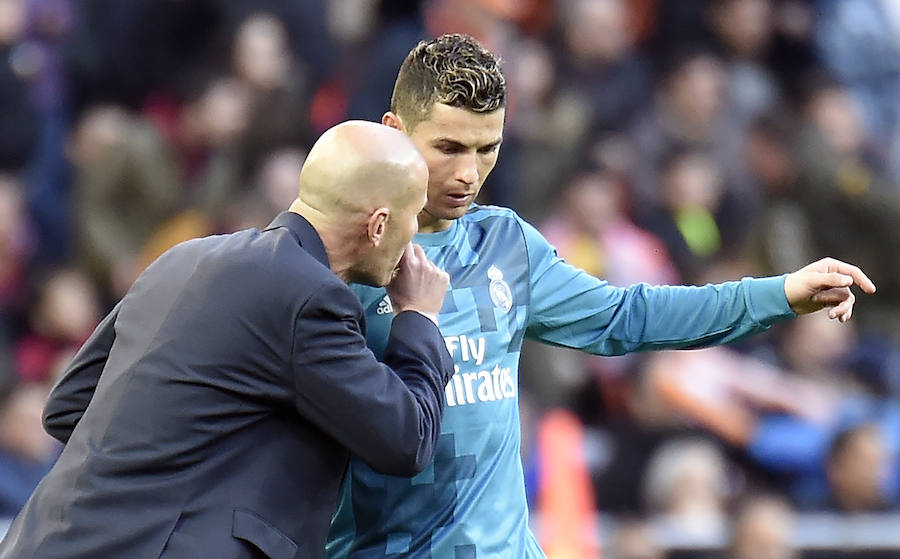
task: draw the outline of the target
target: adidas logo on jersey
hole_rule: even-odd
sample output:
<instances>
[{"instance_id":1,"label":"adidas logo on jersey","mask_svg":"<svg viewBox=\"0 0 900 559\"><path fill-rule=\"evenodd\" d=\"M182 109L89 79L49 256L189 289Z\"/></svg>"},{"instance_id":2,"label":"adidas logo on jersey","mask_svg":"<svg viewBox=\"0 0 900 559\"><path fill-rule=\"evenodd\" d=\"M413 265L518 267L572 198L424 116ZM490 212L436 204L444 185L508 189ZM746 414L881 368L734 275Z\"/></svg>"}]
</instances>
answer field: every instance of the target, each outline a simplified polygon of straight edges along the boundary
<instances>
[{"instance_id":1,"label":"adidas logo on jersey","mask_svg":"<svg viewBox=\"0 0 900 559\"><path fill-rule=\"evenodd\" d=\"M376 310L376 314L380 315L393 314L393 308L389 296L385 295L383 299L378 303Z\"/></svg>"}]
</instances>

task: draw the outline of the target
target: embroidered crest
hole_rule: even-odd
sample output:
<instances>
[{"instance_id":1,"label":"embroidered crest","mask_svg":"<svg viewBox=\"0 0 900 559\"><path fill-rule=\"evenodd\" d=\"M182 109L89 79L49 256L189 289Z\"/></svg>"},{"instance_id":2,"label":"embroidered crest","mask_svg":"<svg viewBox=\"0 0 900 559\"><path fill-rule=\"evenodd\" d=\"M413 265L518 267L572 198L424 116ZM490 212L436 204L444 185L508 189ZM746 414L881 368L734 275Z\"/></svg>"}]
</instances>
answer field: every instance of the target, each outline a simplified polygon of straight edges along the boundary
<instances>
[{"instance_id":1,"label":"embroidered crest","mask_svg":"<svg viewBox=\"0 0 900 559\"><path fill-rule=\"evenodd\" d=\"M492 265L488 270L487 274L491 281L489 288L490 297L495 306L507 313L512 307L512 294L508 284L504 281L502 272L496 267Z\"/></svg>"}]
</instances>

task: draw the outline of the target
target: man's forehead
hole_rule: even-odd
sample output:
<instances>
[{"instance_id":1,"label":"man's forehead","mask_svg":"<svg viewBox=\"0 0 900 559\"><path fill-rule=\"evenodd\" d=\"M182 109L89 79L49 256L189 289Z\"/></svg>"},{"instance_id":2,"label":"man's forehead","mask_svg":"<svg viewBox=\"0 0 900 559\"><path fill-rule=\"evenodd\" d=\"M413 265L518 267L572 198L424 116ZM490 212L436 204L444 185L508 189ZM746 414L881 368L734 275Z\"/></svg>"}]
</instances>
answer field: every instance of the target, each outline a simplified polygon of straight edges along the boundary
<instances>
[{"instance_id":1,"label":"man's forehead","mask_svg":"<svg viewBox=\"0 0 900 559\"><path fill-rule=\"evenodd\" d=\"M440 103L435 103L427 118L421 121L416 127L414 135L424 135L428 141L444 139L466 145L484 145L498 142L502 139L505 114L505 107L488 113L479 113L463 107L455 107Z\"/></svg>"}]
</instances>

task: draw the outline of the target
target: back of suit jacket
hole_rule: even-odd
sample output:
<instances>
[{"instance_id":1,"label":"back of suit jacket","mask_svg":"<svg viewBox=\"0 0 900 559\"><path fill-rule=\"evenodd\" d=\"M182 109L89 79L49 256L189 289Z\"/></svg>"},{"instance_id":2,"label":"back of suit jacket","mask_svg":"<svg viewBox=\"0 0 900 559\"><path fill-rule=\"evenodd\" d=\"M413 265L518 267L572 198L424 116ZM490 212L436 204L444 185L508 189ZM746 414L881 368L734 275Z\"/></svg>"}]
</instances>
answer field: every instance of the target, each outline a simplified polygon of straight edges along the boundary
<instances>
[{"instance_id":1,"label":"back of suit jacket","mask_svg":"<svg viewBox=\"0 0 900 559\"><path fill-rule=\"evenodd\" d=\"M49 431L67 442L64 453L14 523L0 550L0 557L70 558L255 557L260 551L273 558L320 557L350 449L386 473L410 475L427 465L440 429L441 393L453 367L436 326L417 313L402 313L396 318L392 349L383 366L375 361L361 334L362 307L347 287L328 268L324 248L308 223L296 214L282 214L270 228L193 240L173 248L150 266L81 350L51 396L44 418Z\"/></svg>"}]
</instances>

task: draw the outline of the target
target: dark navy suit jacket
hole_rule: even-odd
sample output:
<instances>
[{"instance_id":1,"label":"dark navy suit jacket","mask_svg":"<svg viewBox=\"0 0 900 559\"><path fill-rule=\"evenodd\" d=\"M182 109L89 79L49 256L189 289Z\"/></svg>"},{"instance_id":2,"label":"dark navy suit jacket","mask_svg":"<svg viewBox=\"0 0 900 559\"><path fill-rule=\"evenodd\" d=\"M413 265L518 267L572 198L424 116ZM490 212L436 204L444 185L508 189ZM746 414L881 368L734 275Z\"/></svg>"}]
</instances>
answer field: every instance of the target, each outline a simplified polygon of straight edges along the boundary
<instances>
[{"instance_id":1,"label":"dark navy suit jacket","mask_svg":"<svg viewBox=\"0 0 900 559\"><path fill-rule=\"evenodd\" d=\"M365 345L362 306L346 285L330 271L323 243L307 221L295 213L282 213L265 231L249 230L185 242L168 251L148 268L81 349L51 394L43 416L46 430L67 444L57 463L40 484L0 545L0 558L94 559L195 558L229 559L262 557L277 559L320 558L350 452L383 473L411 476L429 464L439 434L444 388L454 367L436 325L418 313L404 312L395 317L390 345L380 365Z\"/></svg>"}]
</instances>

